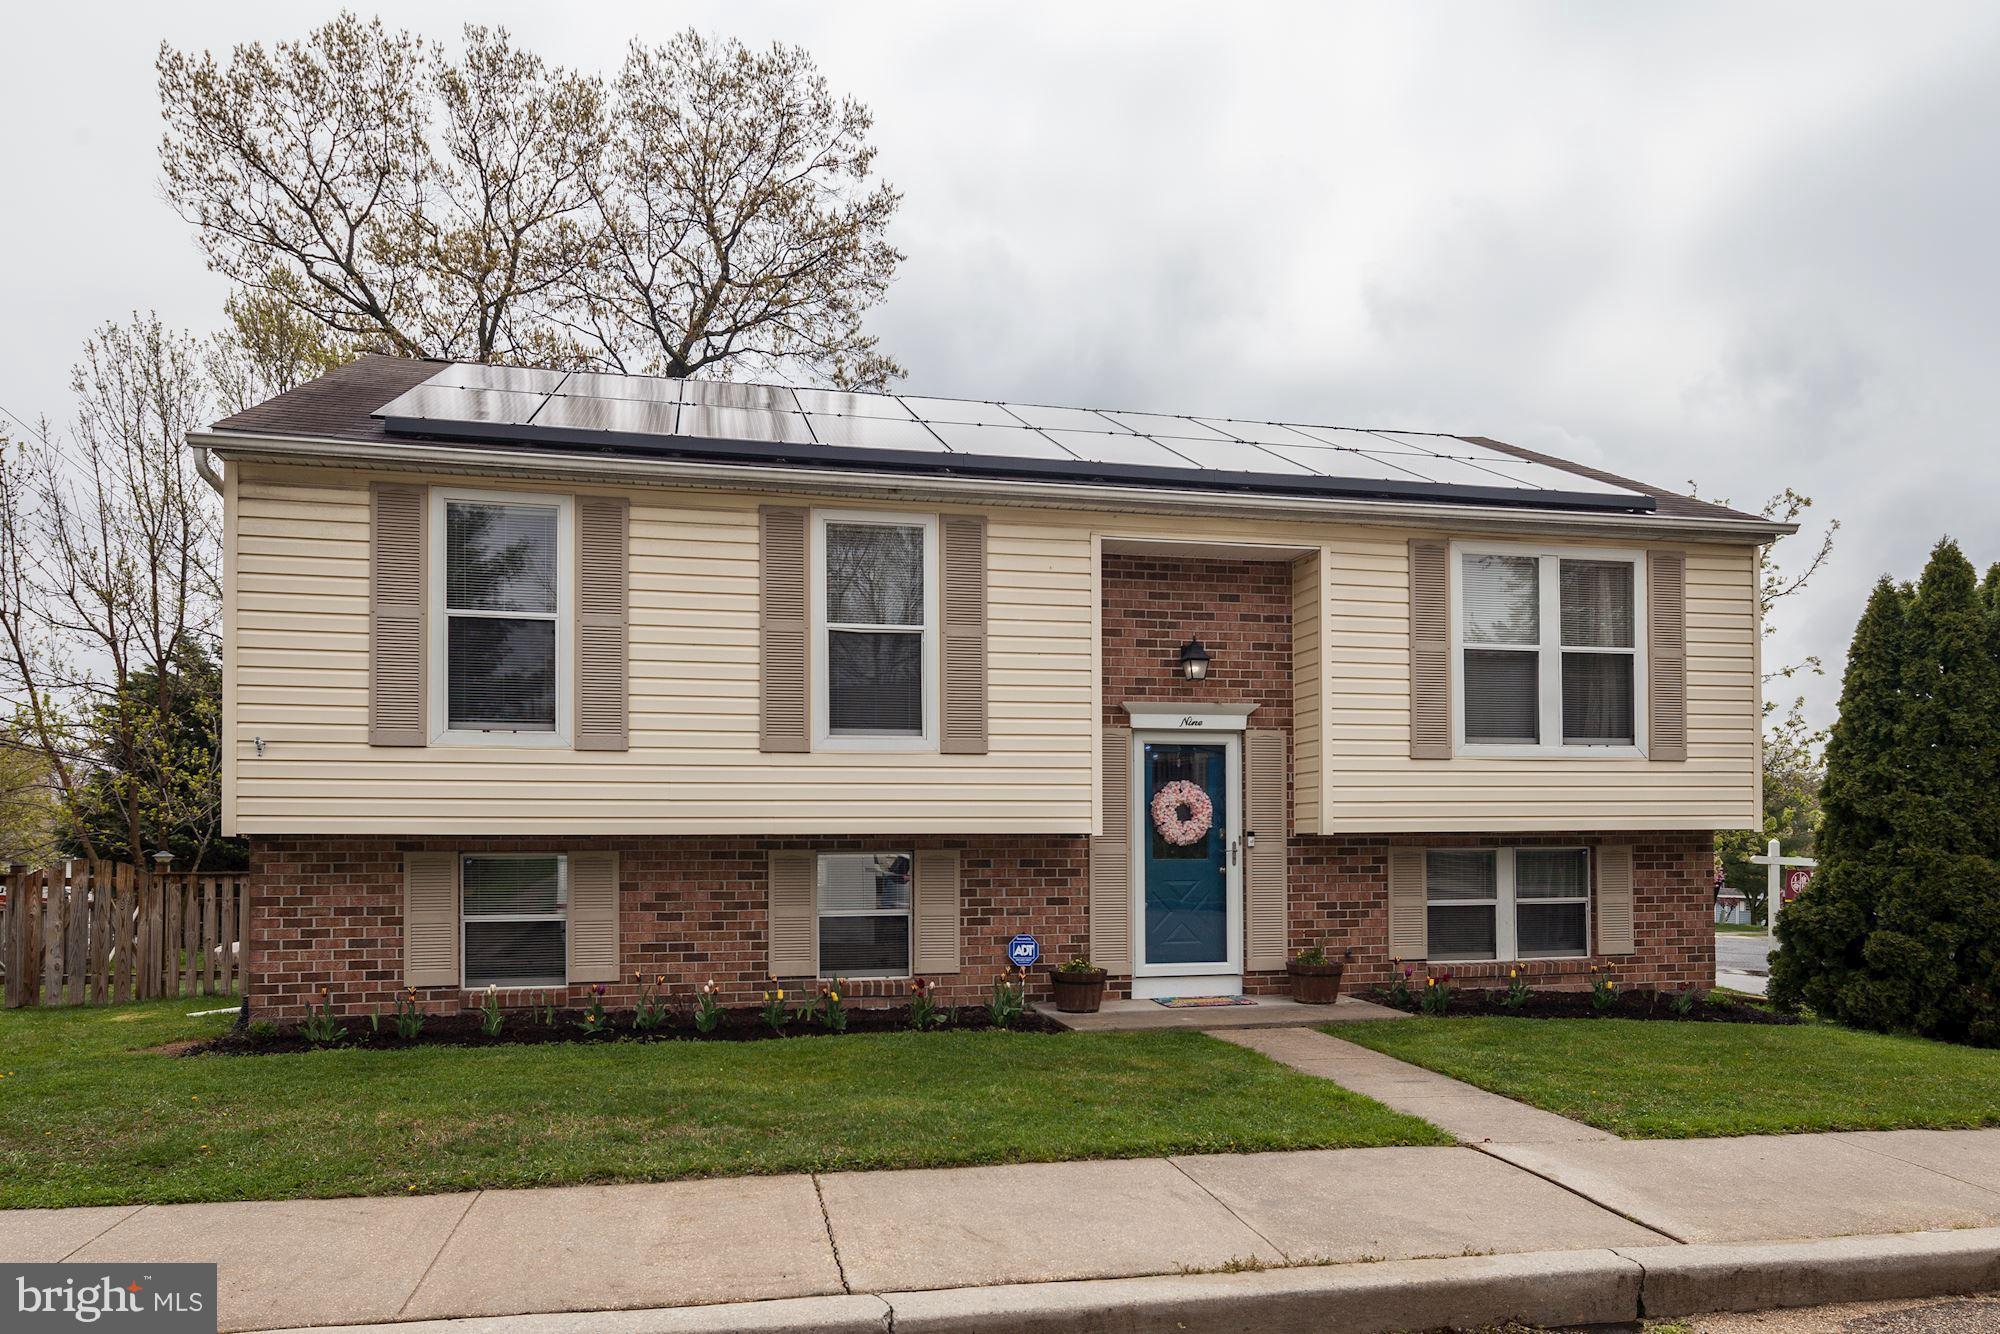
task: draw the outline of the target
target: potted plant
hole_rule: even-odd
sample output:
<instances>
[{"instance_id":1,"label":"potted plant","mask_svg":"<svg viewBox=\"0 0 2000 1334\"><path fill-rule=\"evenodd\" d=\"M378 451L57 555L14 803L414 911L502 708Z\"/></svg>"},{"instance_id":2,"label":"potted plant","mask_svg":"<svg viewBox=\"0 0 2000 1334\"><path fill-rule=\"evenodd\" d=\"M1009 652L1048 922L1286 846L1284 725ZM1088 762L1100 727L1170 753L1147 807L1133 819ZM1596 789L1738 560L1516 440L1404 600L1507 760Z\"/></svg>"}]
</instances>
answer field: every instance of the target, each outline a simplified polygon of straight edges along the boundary
<instances>
[{"instance_id":1,"label":"potted plant","mask_svg":"<svg viewBox=\"0 0 2000 1334\"><path fill-rule=\"evenodd\" d=\"M1095 967L1086 956L1077 956L1063 963L1051 973L1057 1010L1067 1013L1095 1013L1100 1009L1107 975L1105 970Z\"/></svg>"},{"instance_id":2,"label":"potted plant","mask_svg":"<svg viewBox=\"0 0 2000 1334\"><path fill-rule=\"evenodd\" d=\"M1317 946L1301 951L1290 960L1287 966L1293 999L1298 1003L1320 1005L1334 1004L1338 997L1345 964L1340 960L1329 959L1322 948Z\"/></svg>"}]
</instances>

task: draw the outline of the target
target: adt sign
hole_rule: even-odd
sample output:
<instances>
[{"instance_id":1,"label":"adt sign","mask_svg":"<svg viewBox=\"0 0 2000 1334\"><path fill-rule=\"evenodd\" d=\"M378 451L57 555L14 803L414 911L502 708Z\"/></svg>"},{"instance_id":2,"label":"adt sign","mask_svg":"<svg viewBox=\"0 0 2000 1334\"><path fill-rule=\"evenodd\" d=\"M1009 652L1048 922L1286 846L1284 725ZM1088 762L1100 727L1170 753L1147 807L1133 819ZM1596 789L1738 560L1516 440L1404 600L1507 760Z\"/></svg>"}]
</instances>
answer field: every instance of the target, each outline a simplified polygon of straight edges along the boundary
<instances>
[{"instance_id":1,"label":"adt sign","mask_svg":"<svg viewBox=\"0 0 2000 1334\"><path fill-rule=\"evenodd\" d=\"M1033 935L1022 934L1014 936L1007 947L1007 956L1013 965L1022 969L1030 968L1040 960L1041 952L1038 940Z\"/></svg>"}]
</instances>

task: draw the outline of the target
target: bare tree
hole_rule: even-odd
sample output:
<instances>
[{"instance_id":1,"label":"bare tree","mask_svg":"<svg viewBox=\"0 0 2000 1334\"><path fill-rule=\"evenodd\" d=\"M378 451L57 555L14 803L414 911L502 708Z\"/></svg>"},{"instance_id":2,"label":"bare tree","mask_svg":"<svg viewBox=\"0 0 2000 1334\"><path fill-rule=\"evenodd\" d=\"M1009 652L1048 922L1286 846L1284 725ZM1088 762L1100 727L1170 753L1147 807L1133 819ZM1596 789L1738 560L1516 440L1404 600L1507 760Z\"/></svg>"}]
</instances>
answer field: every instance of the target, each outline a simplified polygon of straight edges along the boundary
<instances>
[{"instance_id":1,"label":"bare tree","mask_svg":"<svg viewBox=\"0 0 2000 1334\"><path fill-rule=\"evenodd\" d=\"M58 833L88 855L101 855L112 842L129 856L158 847L177 826L200 830L204 848L218 826L217 748L201 741L214 690L205 667L214 661L219 603L219 503L195 474L185 435L211 419L215 398L208 349L199 339L165 329L155 316L135 316L127 325L107 324L87 341L72 377L77 416L67 439L45 427L22 440L0 440L0 684L14 707L7 743L37 755L58 798Z\"/></svg>"},{"instance_id":2,"label":"bare tree","mask_svg":"<svg viewBox=\"0 0 2000 1334\"><path fill-rule=\"evenodd\" d=\"M484 361L563 360L574 355L540 307L586 255L588 199L579 180L600 123L597 85L514 48L505 30L468 26L461 58L449 62L434 42L344 13L298 42L238 45L226 63L161 46L157 75L166 124L161 153L165 197L196 228L210 267L328 327L340 342L383 351Z\"/></svg>"},{"instance_id":3,"label":"bare tree","mask_svg":"<svg viewBox=\"0 0 2000 1334\"><path fill-rule=\"evenodd\" d=\"M579 283L563 314L600 360L613 368L685 376L716 368L796 365L846 387L879 387L904 373L861 328L864 314L883 297L902 255L883 238L901 198L891 186L871 180L875 150L866 139L873 117L853 98L836 99L803 48L780 46L754 53L735 41L711 42L690 29L659 48L632 44L609 103L610 141L585 178L602 223L595 261L578 271Z\"/></svg>"},{"instance_id":4,"label":"bare tree","mask_svg":"<svg viewBox=\"0 0 2000 1334\"><path fill-rule=\"evenodd\" d=\"M875 178L868 109L832 93L804 50L780 46L758 52L684 31L660 48L634 45L611 88L515 47L505 30L468 26L455 59L427 39L344 14L297 42L238 46L225 61L162 46L157 68L166 129L160 153L166 198L197 229L208 263L258 299L329 331L328 347L485 361L718 375L786 367L841 385L879 386L903 373L861 326L883 296L902 256L884 238L901 196Z\"/></svg>"}]
</instances>

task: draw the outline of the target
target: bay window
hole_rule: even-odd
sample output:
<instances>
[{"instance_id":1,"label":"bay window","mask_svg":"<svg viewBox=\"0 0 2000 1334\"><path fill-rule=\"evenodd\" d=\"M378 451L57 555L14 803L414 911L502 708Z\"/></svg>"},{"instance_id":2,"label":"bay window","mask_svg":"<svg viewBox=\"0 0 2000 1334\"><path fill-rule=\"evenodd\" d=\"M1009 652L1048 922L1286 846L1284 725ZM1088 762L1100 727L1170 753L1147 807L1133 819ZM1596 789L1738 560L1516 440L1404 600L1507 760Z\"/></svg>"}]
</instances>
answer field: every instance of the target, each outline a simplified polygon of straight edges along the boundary
<instances>
[{"instance_id":1,"label":"bay window","mask_svg":"<svg viewBox=\"0 0 2000 1334\"><path fill-rule=\"evenodd\" d=\"M1543 552L1499 548L1458 550L1453 573L1452 626L1459 745L1471 753L1637 752L1643 730L1641 569L1638 553Z\"/></svg>"},{"instance_id":2,"label":"bay window","mask_svg":"<svg viewBox=\"0 0 2000 1334\"><path fill-rule=\"evenodd\" d=\"M1426 856L1426 911L1429 959L1438 962L1585 957L1589 951L1590 853L1582 848L1432 849Z\"/></svg>"}]
</instances>

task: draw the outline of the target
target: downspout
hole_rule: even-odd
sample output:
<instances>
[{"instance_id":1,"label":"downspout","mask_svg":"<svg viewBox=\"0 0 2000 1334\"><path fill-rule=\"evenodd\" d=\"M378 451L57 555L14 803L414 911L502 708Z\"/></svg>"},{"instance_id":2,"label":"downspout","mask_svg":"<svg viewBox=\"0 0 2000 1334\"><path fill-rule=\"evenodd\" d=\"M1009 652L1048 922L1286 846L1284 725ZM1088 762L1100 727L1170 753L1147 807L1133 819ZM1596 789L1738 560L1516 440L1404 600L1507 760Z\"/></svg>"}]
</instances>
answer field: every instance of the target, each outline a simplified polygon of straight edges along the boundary
<instances>
[{"instance_id":1,"label":"downspout","mask_svg":"<svg viewBox=\"0 0 2000 1334\"><path fill-rule=\"evenodd\" d=\"M193 452L195 467L198 474L219 496L225 495L224 481L214 465L210 450L207 446L195 444L190 440L190 446Z\"/></svg>"}]
</instances>

